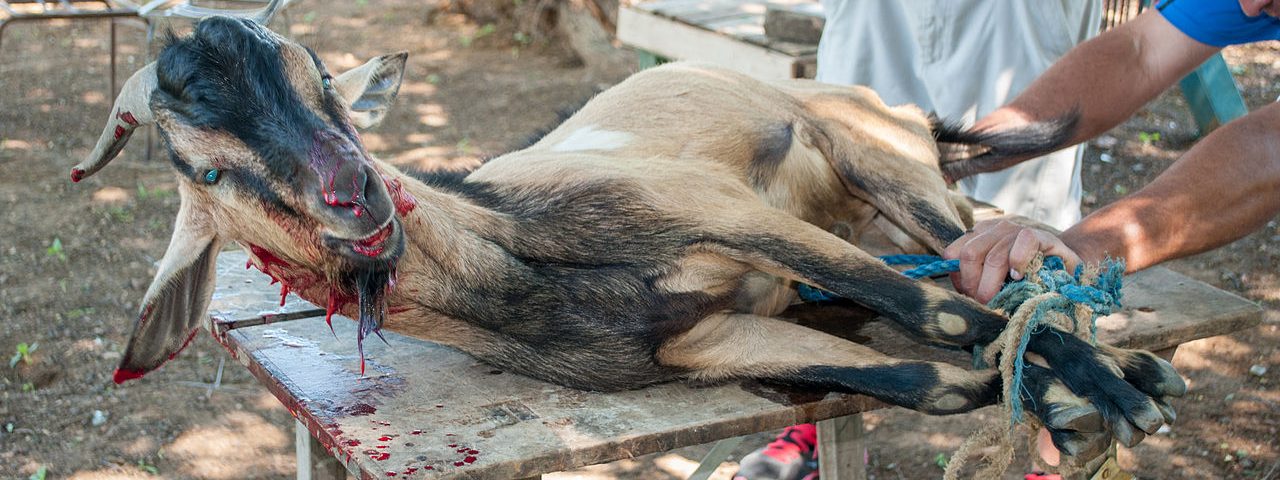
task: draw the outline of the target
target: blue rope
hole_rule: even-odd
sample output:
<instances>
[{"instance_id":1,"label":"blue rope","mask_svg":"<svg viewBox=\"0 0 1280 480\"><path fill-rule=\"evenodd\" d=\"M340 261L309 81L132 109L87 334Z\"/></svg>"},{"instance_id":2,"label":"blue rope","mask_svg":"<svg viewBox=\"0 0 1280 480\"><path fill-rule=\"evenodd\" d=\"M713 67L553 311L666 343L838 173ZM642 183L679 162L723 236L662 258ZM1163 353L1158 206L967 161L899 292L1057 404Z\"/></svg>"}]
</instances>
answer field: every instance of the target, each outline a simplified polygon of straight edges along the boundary
<instances>
[{"instance_id":1,"label":"blue rope","mask_svg":"<svg viewBox=\"0 0 1280 480\"><path fill-rule=\"evenodd\" d=\"M931 278L959 271L959 260L946 260L940 257L931 255L916 255L898 254L878 257L880 260L889 265L916 265L918 267L900 272L911 279ZM834 301L840 299L839 295L805 284L798 284L797 288L801 299L806 302L814 303Z\"/></svg>"},{"instance_id":2,"label":"blue rope","mask_svg":"<svg viewBox=\"0 0 1280 480\"><path fill-rule=\"evenodd\" d=\"M1106 259L1102 263L1098 278L1088 285L1082 283L1083 266L1078 266L1074 272L1068 273L1060 257L1047 257L1039 271L1031 278L1015 281L1007 281L1000 291L988 304L989 308L1014 312L1030 299L1048 293L1056 293L1060 295L1040 302L1030 317L1018 344L1011 389L1021 397L1029 399L1032 395L1022 396L1026 388L1021 381L1025 365L1024 357L1031 335L1051 329L1041 321L1053 311L1069 317L1078 328L1081 321L1089 322L1090 340L1096 344L1096 320L1098 316L1108 315L1120 307L1122 281L1125 264L1123 260ZM937 276L959 271L959 261L928 255L890 255L879 258L888 265L918 265L902 274L914 279ZM839 299L837 294L800 283L798 289L801 298L807 302L827 302ZM1021 423L1023 418L1022 401L1011 401L1011 424ZM1076 318L1076 305L1087 305L1092 311L1091 319ZM983 346L974 346L974 368L986 368L982 361Z\"/></svg>"}]
</instances>

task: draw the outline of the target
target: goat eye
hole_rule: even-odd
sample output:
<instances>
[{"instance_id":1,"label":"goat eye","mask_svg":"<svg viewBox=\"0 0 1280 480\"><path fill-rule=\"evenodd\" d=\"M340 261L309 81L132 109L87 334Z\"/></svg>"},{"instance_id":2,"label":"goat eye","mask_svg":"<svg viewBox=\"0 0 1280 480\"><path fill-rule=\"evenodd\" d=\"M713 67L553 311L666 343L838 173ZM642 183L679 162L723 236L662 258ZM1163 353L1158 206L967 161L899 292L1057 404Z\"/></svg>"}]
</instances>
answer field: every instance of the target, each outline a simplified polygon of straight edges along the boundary
<instances>
[{"instance_id":1,"label":"goat eye","mask_svg":"<svg viewBox=\"0 0 1280 480\"><path fill-rule=\"evenodd\" d=\"M217 169L211 169L206 172L204 176L204 180L206 183L211 185L217 182L220 177L220 171Z\"/></svg>"},{"instance_id":2,"label":"goat eye","mask_svg":"<svg viewBox=\"0 0 1280 480\"><path fill-rule=\"evenodd\" d=\"M322 78L322 84L325 89L328 89L332 87L332 77L327 75L326 75Z\"/></svg>"}]
</instances>

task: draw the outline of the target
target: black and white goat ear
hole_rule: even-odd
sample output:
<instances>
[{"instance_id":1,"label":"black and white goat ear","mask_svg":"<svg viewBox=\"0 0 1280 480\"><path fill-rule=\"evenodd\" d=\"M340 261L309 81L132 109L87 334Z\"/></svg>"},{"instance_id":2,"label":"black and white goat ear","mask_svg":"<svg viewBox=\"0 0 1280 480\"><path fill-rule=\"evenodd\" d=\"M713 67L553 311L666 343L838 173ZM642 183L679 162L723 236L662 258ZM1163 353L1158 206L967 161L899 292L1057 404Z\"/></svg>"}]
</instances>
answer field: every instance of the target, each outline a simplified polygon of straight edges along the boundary
<instances>
[{"instance_id":1,"label":"black and white goat ear","mask_svg":"<svg viewBox=\"0 0 1280 480\"><path fill-rule=\"evenodd\" d=\"M357 128L364 129L371 128L381 122L397 96L403 78L408 52L401 52L393 54L385 55L373 59L361 66L346 72L334 78L333 85L339 93L350 105L349 116L352 122Z\"/></svg>"},{"instance_id":2,"label":"black and white goat ear","mask_svg":"<svg viewBox=\"0 0 1280 480\"><path fill-rule=\"evenodd\" d=\"M157 368L177 355L197 333L206 314L214 289L217 257L223 242L215 235L207 222L200 221L190 202L184 201L179 210L171 242L160 264L158 272L144 297L142 306L133 328L125 354L113 377L115 383L137 378Z\"/></svg>"}]
</instances>

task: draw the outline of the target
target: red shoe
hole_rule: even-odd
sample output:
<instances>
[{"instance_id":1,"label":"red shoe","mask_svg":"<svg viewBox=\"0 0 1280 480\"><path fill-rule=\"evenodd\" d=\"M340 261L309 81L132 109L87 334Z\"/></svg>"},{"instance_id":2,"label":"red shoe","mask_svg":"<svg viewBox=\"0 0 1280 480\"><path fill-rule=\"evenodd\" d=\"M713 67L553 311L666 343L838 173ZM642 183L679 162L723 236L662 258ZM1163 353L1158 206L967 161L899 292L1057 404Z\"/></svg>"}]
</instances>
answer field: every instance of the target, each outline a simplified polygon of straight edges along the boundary
<instances>
[{"instance_id":1,"label":"red shoe","mask_svg":"<svg viewBox=\"0 0 1280 480\"><path fill-rule=\"evenodd\" d=\"M774 441L763 448L750 453L741 460L739 471L733 476L734 480L814 480L818 479L816 452L816 427L811 423L788 427L781 432Z\"/></svg>"}]
</instances>

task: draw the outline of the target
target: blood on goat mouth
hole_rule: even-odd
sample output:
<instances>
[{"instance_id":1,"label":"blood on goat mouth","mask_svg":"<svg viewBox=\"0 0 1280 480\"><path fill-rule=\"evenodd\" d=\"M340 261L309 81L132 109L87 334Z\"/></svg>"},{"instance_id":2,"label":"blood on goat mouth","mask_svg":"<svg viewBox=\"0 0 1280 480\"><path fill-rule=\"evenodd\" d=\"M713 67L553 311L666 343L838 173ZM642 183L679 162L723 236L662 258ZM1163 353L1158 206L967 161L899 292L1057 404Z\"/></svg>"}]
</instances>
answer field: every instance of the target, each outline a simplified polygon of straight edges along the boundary
<instances>
[{"instance_id":1,"label":"blood on goat mouth","mask_svg":"<svg viewBox=\"0 0 1280 480\"><path fill-rule=\"evenodd\" d=\"M394 226L394 222L388 222L388 224L373 234L363 239L352 241L352 248L356 253L370 257L377 257L384 251L385 247L384 242L391 236Z\"/></svg>"}]
</instances>

